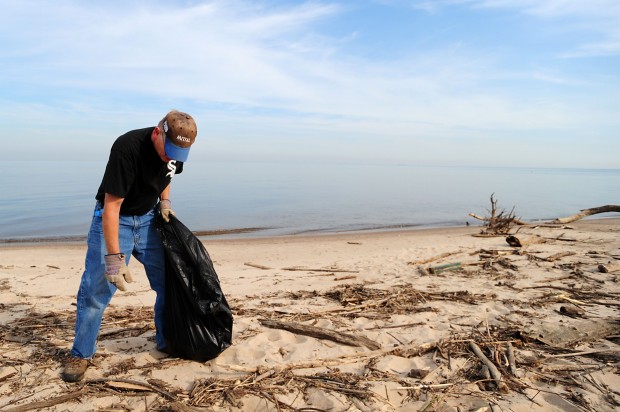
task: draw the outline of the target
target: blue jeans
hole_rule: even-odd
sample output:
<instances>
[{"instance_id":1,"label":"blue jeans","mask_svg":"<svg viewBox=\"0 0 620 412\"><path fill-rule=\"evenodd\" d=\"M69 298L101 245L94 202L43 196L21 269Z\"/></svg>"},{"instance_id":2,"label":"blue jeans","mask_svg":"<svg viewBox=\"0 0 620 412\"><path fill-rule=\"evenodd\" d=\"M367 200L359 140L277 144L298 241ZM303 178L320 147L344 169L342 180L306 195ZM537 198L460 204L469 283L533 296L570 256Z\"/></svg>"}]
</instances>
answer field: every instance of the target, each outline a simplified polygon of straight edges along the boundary
<instances>
[{"instance_id":1,"label":"blue jeans","mask_svg":"<svg viewBox=\"0 0 620 412\"><path fill-rule=\"evenodd\" d=\"M104 311L117 289L113 284L109 283L105 277L105 264L104 257L107 253L103 233L101 211L101 206L97 203L87 240L88 248L85 261L85 266L77 296L77 309L75 329L75 337L71 354L76 357L90 359L96 351L97 339ZM163 245L155 226L155 208L141 216L120 215L119 238L121 253L126 254L126 264L132 255L143 264L151 287L156 293L156 299L154 309L154 317L156 331L155 340L158 349L165 349L163 331L165 288L165 261Z\"/></svg>"}]
</instances>

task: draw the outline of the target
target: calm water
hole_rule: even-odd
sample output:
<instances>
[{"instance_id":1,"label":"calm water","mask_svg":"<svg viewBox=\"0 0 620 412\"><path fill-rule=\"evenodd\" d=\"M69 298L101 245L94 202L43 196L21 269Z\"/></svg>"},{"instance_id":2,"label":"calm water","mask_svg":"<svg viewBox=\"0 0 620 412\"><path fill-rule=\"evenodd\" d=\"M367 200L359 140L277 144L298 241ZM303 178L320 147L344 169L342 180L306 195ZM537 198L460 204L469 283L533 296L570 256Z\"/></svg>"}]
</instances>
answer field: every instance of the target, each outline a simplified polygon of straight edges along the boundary
<instances>
[{"instance_id":1,"label":"calm water","mask_svg":"<svg viewBox=\"0 0 620 412\"><path fill-rule=\"evenodd\" d=\"M480 223L467 216L470 211L484 216L490 206L489 197L494 192L500 207L509 211L514 207L516 215L525 220L548 219L570 215L584 208L620 203L620 170L445 167L377 165L285 164L253 163L207 163L191 162L173 184L172 197L176 214L191 230L224 230L254 227L268 228L245 236L261 236L315 232L355 230L394 226L442 226ZM0 185L3 194L0 200L0 239L21 239L82 236L87 232L94 203L94 195L101 179L105 164L90 162L5 162L0 165Z\"/></svg>"}]
</instances>

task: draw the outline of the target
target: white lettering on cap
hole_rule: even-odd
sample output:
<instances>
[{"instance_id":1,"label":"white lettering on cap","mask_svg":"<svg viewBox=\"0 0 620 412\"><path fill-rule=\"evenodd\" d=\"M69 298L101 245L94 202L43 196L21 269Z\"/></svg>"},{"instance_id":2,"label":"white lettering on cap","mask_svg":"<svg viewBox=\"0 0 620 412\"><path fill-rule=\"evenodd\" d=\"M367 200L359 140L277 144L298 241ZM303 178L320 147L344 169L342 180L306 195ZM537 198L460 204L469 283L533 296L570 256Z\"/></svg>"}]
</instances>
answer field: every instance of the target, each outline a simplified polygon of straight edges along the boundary
<instances>
[{"instance_id":1,"label":"white lettering on cap","mask_svg":"<svg viewBox=\"0 0 620 412\"><path fill-rule=\"evenodd\" d=\"M188 138L184 136L178 135L176 139L184 142L188 142L188 143L192 141Z\"/></svg>"},{"instance_id":2,"label":"white lettering on cap","mask_svg":"<svg viewBox=\"0 0 620 412\"><path fill-rule=\"evenodd\" d=\"M168 131L168 126L167 121L164 121L163 126L164 132L167 133Z\"/></svg>"}]
</instances>

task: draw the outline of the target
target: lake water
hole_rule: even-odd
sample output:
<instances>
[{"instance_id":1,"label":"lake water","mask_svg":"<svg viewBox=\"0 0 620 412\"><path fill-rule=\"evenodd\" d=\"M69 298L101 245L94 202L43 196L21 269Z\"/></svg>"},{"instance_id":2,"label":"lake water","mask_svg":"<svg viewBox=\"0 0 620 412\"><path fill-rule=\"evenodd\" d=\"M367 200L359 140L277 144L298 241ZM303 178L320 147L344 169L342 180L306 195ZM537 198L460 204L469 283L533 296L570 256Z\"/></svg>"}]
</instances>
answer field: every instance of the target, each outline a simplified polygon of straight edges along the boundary
<instances>
[{"instance_id":1,"label":"lake water","mask_svg":"<svg viewBox=\"0 0 620 412\"><path fill-rule=\"evenodd\" d=\"M426 227L449 226L481 223L467 216L471 212L485 216L490 206L489 196L494 193L500 207L508 212L514 207L515 214L524 220L544 220L573 214L584 208L620 203L620 170L462 167L444 167L401 165L254 163L210 163L190 162L173 183L172 194L174 209L181 221L194 231L210 231L249 228L264 229L235 236L258 236L374 229L396 227ZM48 161L44 162L5 162L0 164L0 185L3 194L0 200L0 240L15 239L19 240L82 237L87 233L95 196L106 163Z\"/></svg>"}]
</instances>

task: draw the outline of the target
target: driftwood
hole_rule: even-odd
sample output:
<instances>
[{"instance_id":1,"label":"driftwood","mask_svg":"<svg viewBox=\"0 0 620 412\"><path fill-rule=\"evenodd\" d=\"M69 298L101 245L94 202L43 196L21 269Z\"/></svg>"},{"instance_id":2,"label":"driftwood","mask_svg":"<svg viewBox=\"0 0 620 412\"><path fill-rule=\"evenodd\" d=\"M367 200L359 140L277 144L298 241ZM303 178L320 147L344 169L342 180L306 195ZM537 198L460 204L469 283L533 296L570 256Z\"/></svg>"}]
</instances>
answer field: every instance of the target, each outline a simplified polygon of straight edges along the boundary
<instances>
[{"instance_id":1,"label":"driftwood","mask_svg":"<svg viewBox=\"0 0 620 412\"><path fill-rule=\"evenodd\" d=\"M566 252L561 252L550 255L546 257L542 257L529 253L524 253L527 255L533 260L550 262L554 262L564 257L572 256L576 255L576 252L568 251L564 251Z\"/></svg>"},{"instance_id":2,"label":"driftwood","mask_svg":"<svg viewBox=\"0 0 620 412\"><path fill-rule=\"evenodd\" d=\"M494 194L491 194L490 199L491 204L490 217L481 217L473 213L469 213L470 216L483 221L485 228L480 234L488 235L507 234L513 225L527 225L517 218L514 213L514 207L507 215L504 209L498 212L497 201L494 197Z\"/></svg>"},{"instance_id":3,"label":"driftwood","mask_svg":"<svg viewBox=\"0 0 620 412\"><path fill-rule=\"evenodd\" d=\"M540 368L541 372L590 372L602 369L603 367L599 365L593 366L588 366L581 364L554 364L552 365L544 365Z\"/></svg>"},{"instance_id":4,"label":"driftwood","mask_svg":"<svg viewBox=\"0 0 620 412\"><path fill-rule=\"evenodd\" d=\"M364 346L372 350L380 349L380 345L368 338L317 327L295 323L284 322L275 320L264 319L260 319L260 323L264 326L271 328L282 329L290 332L313 337L319 339L325 339L351 346Z\"/></svg>"},{"instance_id":5,"label":"driftwood","mask_svg":"<svg viewBox=\"0 0 620 412\"><path fill-rule=\"evenodd\" d=\"M576 252L568 251L564 252L560 252L549 256L544 260L551 262L555 261L562 258L562 257L566 257L576 255Z\"/></svg>"},{"instance_id":6,"label":"driftwood","mask_svg":"<svg viewBox=\"0 0 620 412\"><path fill-rule=\"evenodd\" d=\"M532 244L537 244L544 243L547 241L542 238L537 236L533 236L519 237L512 235L506 236L506 241L510 246L517 247L521 247Z\"/></svg>"},{"instance_id":7,"label":"driftwood","mask_svg":"<svg viewBox=\"0 0 620 412\"><path fill-rule=\"evenodd\" d=\"M245 377L228 379L222 377L202 379L196 382L190 394L191 404L197 406L203 406L209 408L199 410L210 411L219 403L223 406L228 403L235 410L242 410L244 405L242 400L238 398L250 395L265 399L270 404L260 409L279 411L287 410L296 411L325 410L308 407L297 408L279 398L278 395L289 395L296 392L299 394L304 393L312 387L322 391L335 392L347 397L350 402L354 404L359 400L363 410L369 410L361 401L366 401L374 398L391 406L391 410L397 408L390 401L372 390L366 380L356 374L337 371L329 371L308 375L293 374L290 370L272 370L257 377L257 372ZM186 412L185 408L179 411ZM221 409L230 410L226 407Z\"/></svg>"},{"instance_id":8,"label":"driftwood","mask_svg":"<svg viewBox=\"0 0 620 412\"><path fill-rule=\"evenodd\" d=\"M509 363L509 369L510 373L514 376L517 376L516 367L516 362L514 349L512 345L512 343L508 342L507 345L506 355Z\"/></svg>"},{"instance_id":9,"label":"driftwood","mask_svg":"<svg viewBox=\"0 0 620 412\"><path fill-rule=\"evenodd\" d=\"M487 222L491 219L487 217L480 216L472 212L468 214L469 216L481 221L486 222ZM517 218L513 218L512 221L515 224L521 226L525 226L529 225L528 222L523 221Z\"/></svg>"},{"instance_id":10,"label":"driftwood","mask_svg":"<svg viewBox=\"0 0 620 412\"><path fill-rule=\"evenodd\" d=\"M34 402L28 404L22 405L9 409L5 409L6 412L24 412L32 410L38 410L67 402L71 400L78 399L87 392L84 388L83 388L77 391L62 395L46 400Z\"/></svg>"},{"instance_id":11,"label":"driftwood","mask_svg":"<svg viewBox=\"0 0 620 412\"><path fill-rule=\"evenodd\" d=\"M244 265L256 268L263 270L269 270L272 268L263 265L257 264L250 262L245 262Z\"/></svg>"},{"instance_id":12,"label":"driftwood","mask_svg":"<svg viewBox=\"0 0 620 412\"><path fill-rule=\"evenodd\" d=\"M491 205L490 217L483 217L470 212L468 215L478 220L483 221L487 229L483 234L496 234L507 233L510 229L512 225L518 225L525 226L529 224L517 218L512 211L507 216L504 210L497 212L497 201L492 193L490 201ZM603 206L585 209L576 214L561 218L557 218L549 222L551 224L567 224L595 214L620 212L620 205L606 205ZM547 227L544 225L539 225L536 227ZM569 227L567 229L573 229Z\"/></svg>"},{"instance_id":13,"label":"driftwood","mask_svg":"<svg viewBox=\"0 0 620 412\"><path fill-rule=\"evenodd\" d=\"M425 259L418 260L416 261L412 261L408 262L408 265L417 265L429 263L438 260L457 254L462 253L462 250L457 250L459 251L448 252Z\"/></svg>"},{"instance_id":14,"label":"driftwood","mask_svg":"<svg viewBox=\"0 0 620 412\"><path fill-rule=\"evenodd\" d=\"M492 361L491 361L483 354L481 350L474 341L469 342L469 346L472 351L479 359L483 364L483 365L487 367L492 378L495 382L499 390L504 393L508 392L508 388L506 384L502 379L502 375Z\"/></svg>"},{"instance_id":15,"label":"driftwood","mask_svg":"<svg viewBox=\"0 0 620 412\"><path fill-rule=\"evenodd\" d=\"M88 380L84 382L87 385L98 384L103 383L113 388L119 389L145 391L149 391L157 393L167 398L173 400L177 397L173 394L165 391L151 384L137 381L133 380L121 379L109 379L103 378L101 379L96 379Z\"/></svg>"},{"instance_id":16,"label":"driftwood","mask_svg":"<svg viewBox=\"0 0 620 412\"><path fill-rule=\"evenodd\" d=\"M595 214L615 212L620 212L620 205L607 205L603 206L581 210L579 213L566 217L562 218L558 218L552 221L551 223L560 224L570 223Z\"/></svg>"},{"instance_id":17,"label":"driftwood","mask_svg":"<svg viewBox=\"0 0 620 412\"><path fill-rule=\"evenodd\" d=\"M359 271L352 270L336 269L310 268L308 268L295 266L293 267L285 267L280 270L291 271L297 271L318 272L342 273L359 273Z\"/></svg>"},{"instance_id":18,"label":"driftwood","mask_svg":"<svg viewBox=\"0 0 620 412\"><path fill-rule=\"evenodd\" d=\"M346 275L348 276L337 277L332 280L337 281L339 281L351 279L355 279L358 277L355 275Z\"/></svg>"},{"instance_id":19,"label":"driftwood","mask_svg":"<svg viewBox=\"0 0 620 412\"><path fill-rule=\"evenodd\" d=\"M545 356L547 359L556 358L563 358L580 356L584 356L602 353L616 353L620 351L618 349L608 348L600 349L584 351L577 351L569 353L554 354Z\"/></svg>"}]
</instances>

